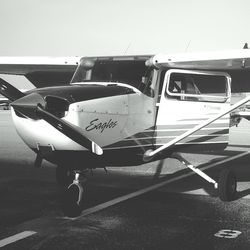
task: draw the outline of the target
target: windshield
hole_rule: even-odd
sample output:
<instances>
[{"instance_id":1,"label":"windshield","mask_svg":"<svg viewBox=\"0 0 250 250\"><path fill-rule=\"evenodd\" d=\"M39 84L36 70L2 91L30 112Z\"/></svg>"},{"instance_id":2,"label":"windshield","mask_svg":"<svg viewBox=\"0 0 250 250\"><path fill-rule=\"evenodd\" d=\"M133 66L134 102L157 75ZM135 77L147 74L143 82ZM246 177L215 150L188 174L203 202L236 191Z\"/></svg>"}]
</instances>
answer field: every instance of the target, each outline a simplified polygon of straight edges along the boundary
<instances>
[{"instance_id":1,"label":"windshield","mask_svg":"<svg viewBox=\"0 0 250 250\"><path fill-rule=\"evenodd\" d=\"M145 61L141 60L135 61L137 60L128 60L124 61L120 60L102 60L98 61L98 60L94 61L94 60L90 61L89 59L84 59L86 60L82 60L72 79L71 83L86 82L86 81L101 82L116 82L128 84L138 89L140 88L142 82L144 81L145 75L147 75L148 67L145 66Z\"/></svg>"}]
</instances>

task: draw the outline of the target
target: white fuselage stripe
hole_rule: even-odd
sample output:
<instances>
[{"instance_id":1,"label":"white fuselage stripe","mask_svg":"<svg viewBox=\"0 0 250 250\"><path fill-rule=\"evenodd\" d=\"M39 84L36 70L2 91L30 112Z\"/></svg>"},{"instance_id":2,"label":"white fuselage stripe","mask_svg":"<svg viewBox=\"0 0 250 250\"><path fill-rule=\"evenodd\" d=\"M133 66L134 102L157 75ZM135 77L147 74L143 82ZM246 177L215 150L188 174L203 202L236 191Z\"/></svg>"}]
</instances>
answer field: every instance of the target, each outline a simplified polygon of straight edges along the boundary
<instances>
[{"instance_id":1,"label":"white fuselage stripe","mask_svg":"<svg viewBox=\"0 0 250 250\"><path fill-rule=\"evenodd\" d=\"M157 146L162 146L165 144L140 144L136 145L126 146L110 147L104 148L104 150L110 150L119 149L134 148L138 148L152 146L152 145ZM177 143L176 145L194 144L213 144L224 143L228 143L228 141L216 141L208 142L210 141L206 141L202 142L191 142Z\"/></svg>"},{"instance_id":2,"label":"white fuselage stripe","mask_svg":"<svg viewBox=\"0 0 250 250\"><path fill-rule=\"evenodd\" d=\"M139 137L127 139L122 140L125 141L134 141L135 139L138 140L153 139L159 139L170 138L174 138L177 136L158 136L156 137L145 137L139 138ZM229 136L229 134L206 134L202 135L192 135L187 138L193 138L208 137L214 137Z\"/></svg>"},{"instance_id":3,"label":"white fuselage stripe","mask_svg":"<svg viewBox=\"0 0 250 250\"><path fill-rule=\"evenodd\" d=\"M178 131L185 131L191 128L182 128L180 129L161 129L144 131L147 132L163 132L167 131L165 132ZM229 129L229 127L215 127L211 128L205 128L201 129L202 131L205 130L218 130Z\"/></svg>"}]
</instances>

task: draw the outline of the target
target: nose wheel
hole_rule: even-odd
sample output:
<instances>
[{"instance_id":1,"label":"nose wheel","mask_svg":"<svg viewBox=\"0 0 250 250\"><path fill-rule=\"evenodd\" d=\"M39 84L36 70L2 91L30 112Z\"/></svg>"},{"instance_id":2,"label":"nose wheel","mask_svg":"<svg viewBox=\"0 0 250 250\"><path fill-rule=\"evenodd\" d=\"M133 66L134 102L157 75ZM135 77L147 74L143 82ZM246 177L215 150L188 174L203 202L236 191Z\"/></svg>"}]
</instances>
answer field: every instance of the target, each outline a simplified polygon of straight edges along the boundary
<instances>
[{"instance_id":1,"label":"nose wheel","mask_svg":"<svg viewBox=\"0 0 250 250\"><path fill-rule=\"evenodd\" d=\"M75 180L74 178L72 185L71 183L65 191L63 202L63 211L66 216L71 217L76 217L80 215L83 208L84 193L85 189L86 179L85 175L81 172L77 171L79 172L75 172Z\"/></svg>"}]
</instances>

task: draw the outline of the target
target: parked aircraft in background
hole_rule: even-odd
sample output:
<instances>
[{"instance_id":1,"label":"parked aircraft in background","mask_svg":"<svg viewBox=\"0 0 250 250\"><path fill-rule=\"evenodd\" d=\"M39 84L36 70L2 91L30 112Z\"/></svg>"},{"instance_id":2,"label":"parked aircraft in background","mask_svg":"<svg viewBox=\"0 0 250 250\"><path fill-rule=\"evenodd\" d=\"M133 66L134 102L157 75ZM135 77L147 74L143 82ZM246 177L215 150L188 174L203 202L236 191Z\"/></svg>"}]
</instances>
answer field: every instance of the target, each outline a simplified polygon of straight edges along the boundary
<instances>
[{"instance_id":1,"label":"parked aircraft in background","mask_svg":"<svg viewBox=\"0 0 250 250\"><path fill-rule=\"evenodd\" d=\"M228 170L223 171L218 182L214 180L202 171L190 165L179 153L184 152L194 153L203 152L211 152L223 150L227 147L229 138L229 129L231 125L237 125L244 114L237 112L238 108L250 101L248 96L231 106L231 92L249 92L250 66L250 50L245 50L202 53L190 53L170 55L124 56L70 58L0 58L0 73L25 75L37 88L24 93L19 90L4 80L0 78L0 93L10 100L12 116L17 132L23 140L37 155L35 166L40 167L43 158L57 165L57 179L59 183L67 186L63 208L66 215L71 216L77 216L81 213L84 192L85 174L87 170L109 166L133 166L165 158L176 158L215 186L219 191L219 195L222 200L232 200L235 196L237 183L234 174Z\"/></svg>"}]
</instances>

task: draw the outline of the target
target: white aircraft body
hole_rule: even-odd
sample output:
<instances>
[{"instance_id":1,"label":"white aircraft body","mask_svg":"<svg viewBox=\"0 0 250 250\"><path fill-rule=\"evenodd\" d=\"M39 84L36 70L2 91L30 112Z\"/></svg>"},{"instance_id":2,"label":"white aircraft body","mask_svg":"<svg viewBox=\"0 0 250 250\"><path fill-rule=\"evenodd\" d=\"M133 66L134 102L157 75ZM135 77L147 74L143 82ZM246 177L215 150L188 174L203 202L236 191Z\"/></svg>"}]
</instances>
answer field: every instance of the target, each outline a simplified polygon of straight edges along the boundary
<instances>
[{"instance_id":1,"label":"white aircraft body","mask_svg":"<svg viewBox=\"0 0 250 250\"><path fill-rule=\"evenodd\" d=\"M250 72L250 50L231 51L200 53L189 53L173 55L138 56L51 58L0 58L0 73L25 75L37 88L24 93L20 91L4 80L0 78L0 93L10 100L11 111L16 130L25 143L38 155L34 166L40 166L43 158L57 165L57 179L60 184L67 185L64 208L65 215L76 216L81 212L82 206L84 175L86 170L108 166L132 166L169 157L177 158L187 166L218 188L221 200L231 200L235 197L236 189L236 179L233 173L227 170L222 173L218 182L196 168L191 167L179 153L184 152L197 153L223 150L227 147L229 138L229 129L231 125L237 125L242 117L249 118L245 113L237 112L238 108L250 101L249 96L231 106L231 96L232 88L245 88ZM69 79L75 69L74 75L69 83Z\"/></svg>"}]
</instances>

